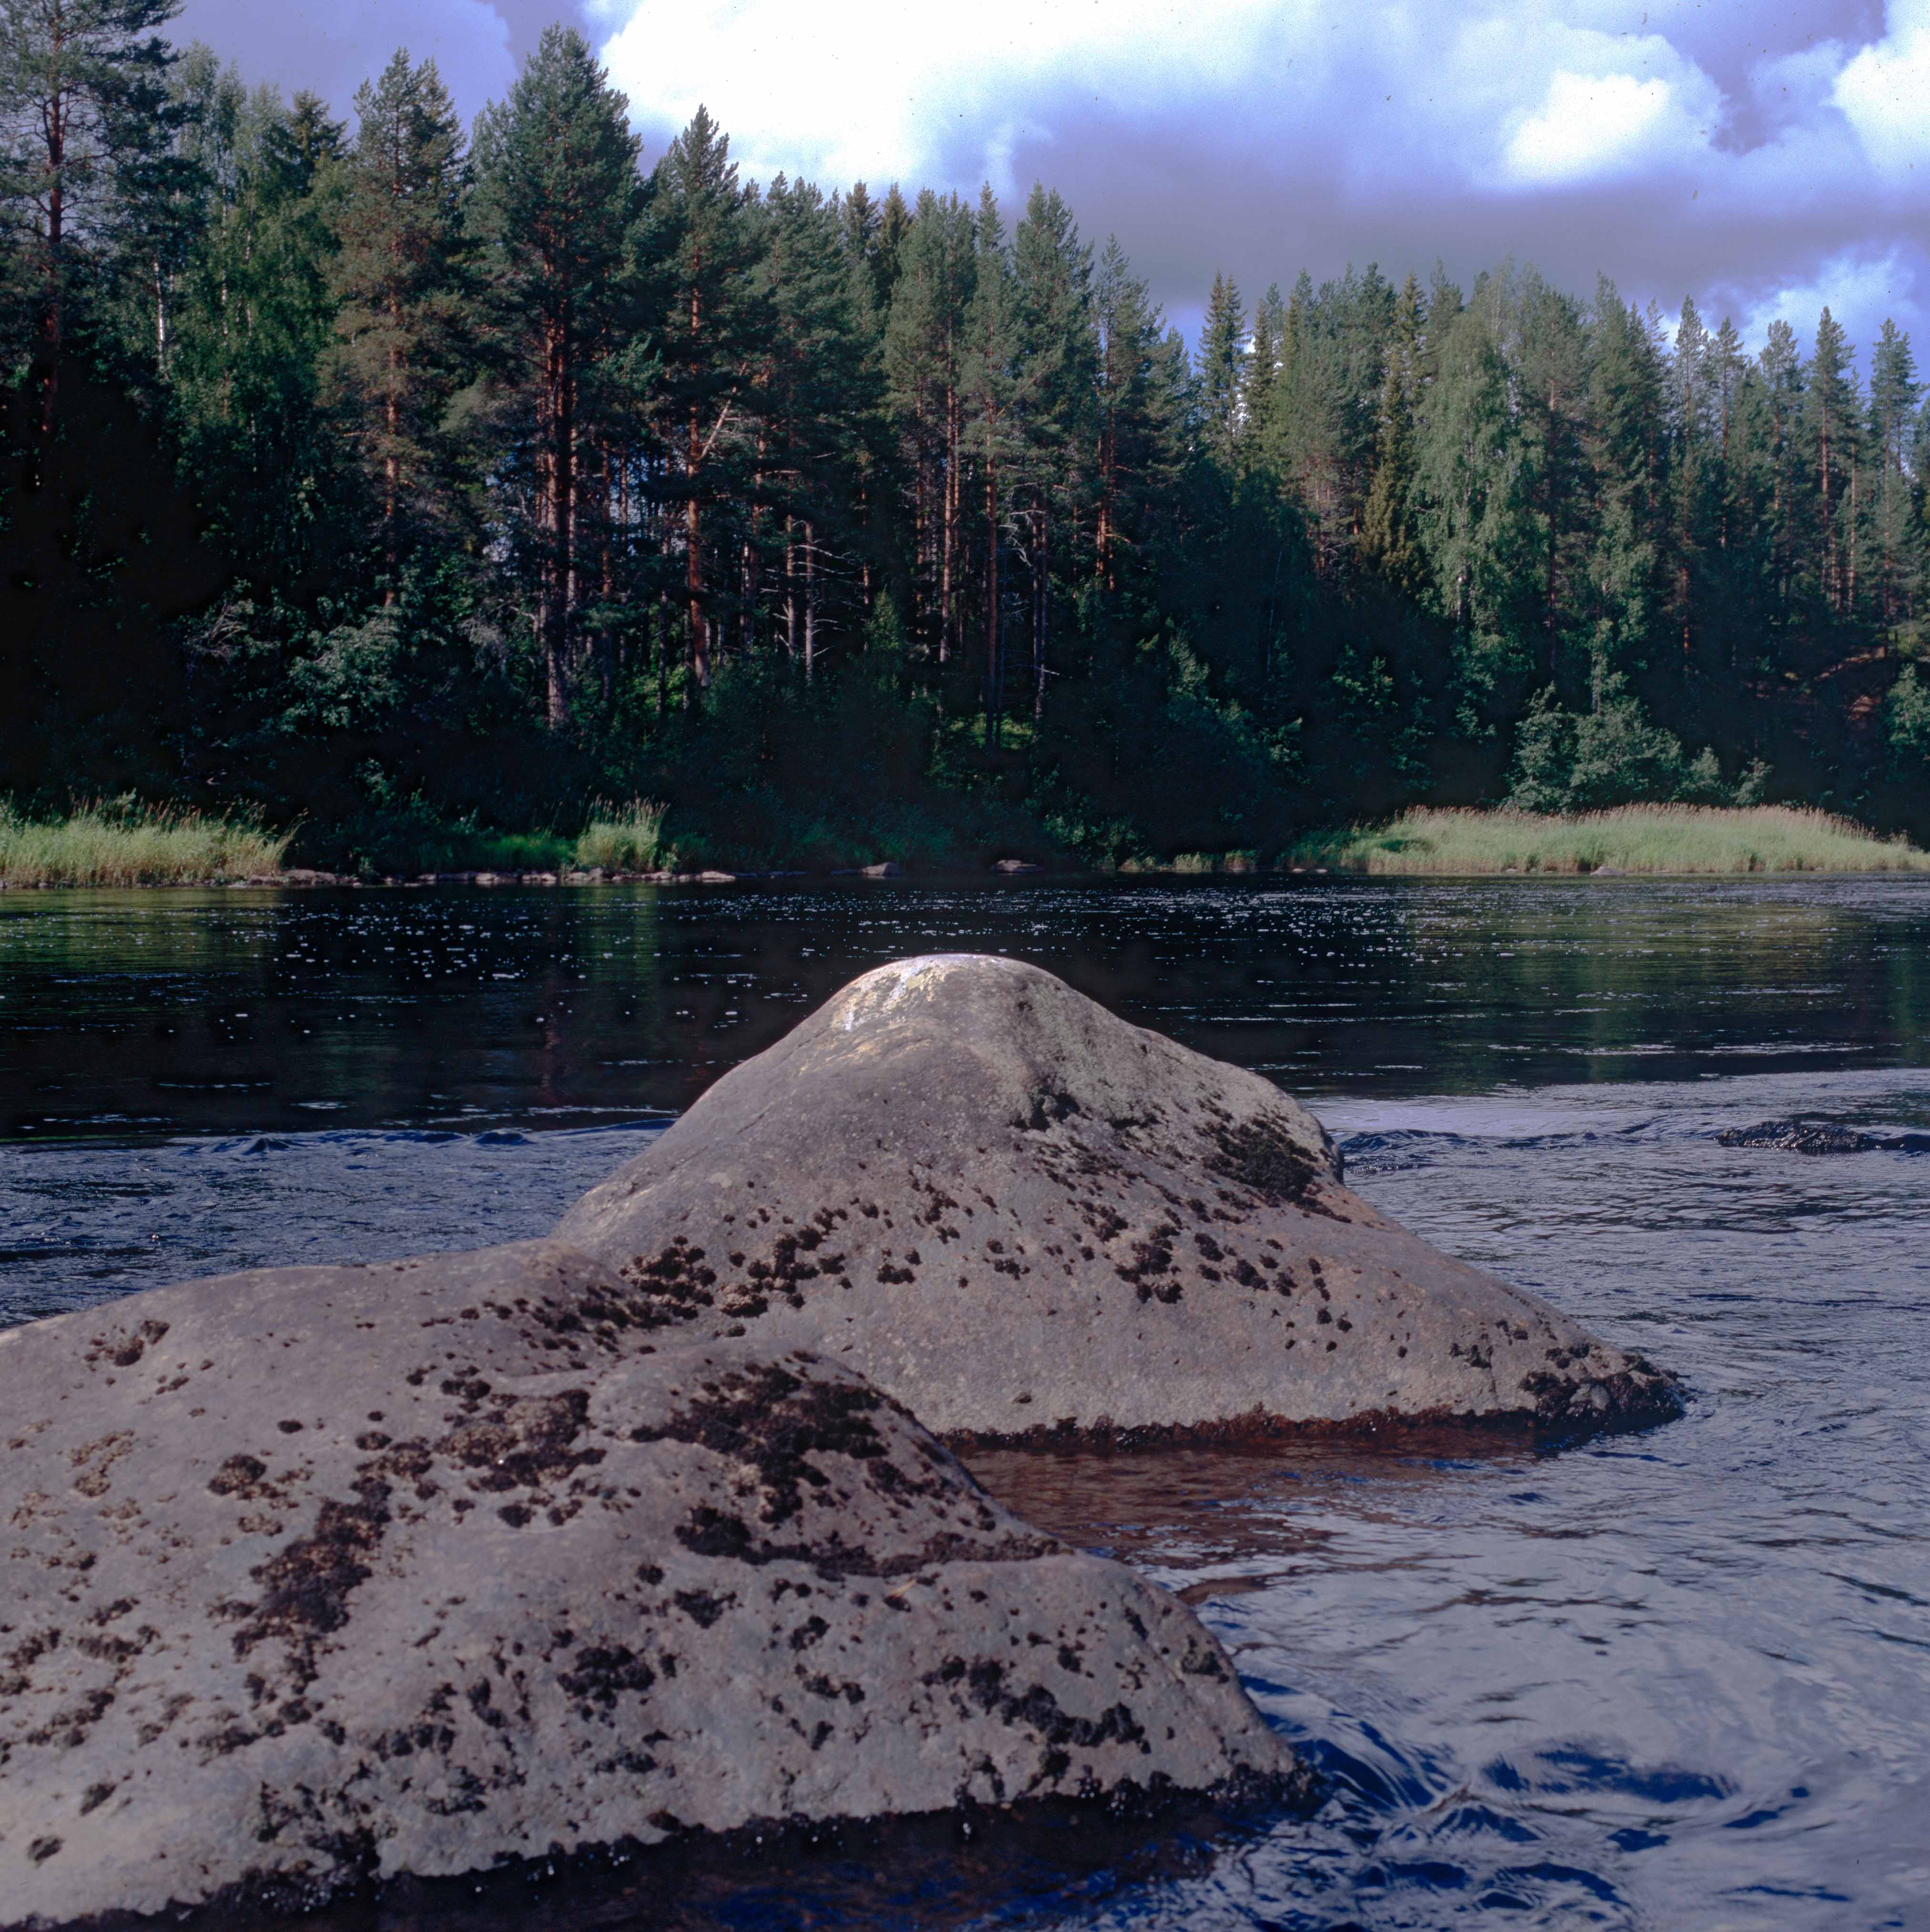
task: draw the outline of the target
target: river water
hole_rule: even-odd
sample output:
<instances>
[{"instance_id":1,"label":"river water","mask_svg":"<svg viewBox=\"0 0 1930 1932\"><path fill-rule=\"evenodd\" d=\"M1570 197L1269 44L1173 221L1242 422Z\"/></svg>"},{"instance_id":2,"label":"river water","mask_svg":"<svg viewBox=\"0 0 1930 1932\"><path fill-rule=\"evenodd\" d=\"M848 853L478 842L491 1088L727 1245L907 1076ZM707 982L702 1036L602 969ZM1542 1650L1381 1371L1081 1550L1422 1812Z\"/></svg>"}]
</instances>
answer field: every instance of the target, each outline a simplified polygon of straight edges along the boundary
<instances>
[{"instance_id":1,"label":"river water","mask_svg":"<svg viewBox=\"0 0 1930 1932\"><path fill-rule=\"evenodd\" d=\"M1268 1073L1310 1101L1345 1145L1352 1184L1416 1231L1678 1370L1693 1395L1684 1420L1648 1434L1549 1454L1413 1442L1393 1450L980 1459L981 1479L1033 1518L1181 1592L1226 1641L1260 1706L1325 1769L1329 1795L1316 1816L956 1838L863 1835L773 1870L597 1880L401 1898L330 1922L357 1927L893 1926L1858 1928L1930 1924L1930 1156L1884 1151L1829 1158L1719 1147L1718 1130L1793 1112L1887 1130L1930 1129L1930 886L1907 880L1678 884L1586 880L1445 884L749 889L11 895L0 899L0 1320L20 1320L196 1274L291 1259L365 1258L533 1235L714 1078L865 966L915 951L997 950L1036 959L1133 1019Z\"/></svg>"}]
</instances>

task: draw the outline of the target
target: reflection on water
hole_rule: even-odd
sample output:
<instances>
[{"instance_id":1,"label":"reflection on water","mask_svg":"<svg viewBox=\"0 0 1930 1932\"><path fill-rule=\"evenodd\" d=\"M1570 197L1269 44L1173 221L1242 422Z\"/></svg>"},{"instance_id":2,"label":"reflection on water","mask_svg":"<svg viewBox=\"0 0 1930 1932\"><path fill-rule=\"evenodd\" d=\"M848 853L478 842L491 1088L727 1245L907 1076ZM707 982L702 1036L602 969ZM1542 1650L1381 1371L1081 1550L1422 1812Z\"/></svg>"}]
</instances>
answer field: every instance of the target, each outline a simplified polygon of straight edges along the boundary
<instances>
[{"instance_id":1,"label":"reflection on water","mask_svg":"<svg viewBox=\"0 0 1930 1932\"><path fill-rule=\"evenodd\" d=\"M1691 887L1582 884L1474 887L685 895L362 899L159 910L146 932L133 899L8 905L0 922L0 1092L38 1136L110 1095L130 1111L154 1066L109 1028L158 984L185 1023L225 986L231 1044L205 1030L167 1066L209 1081L169 1124L209 1132L0 1148L0 1314L13 1319L159 1280L253 1262L380 1254L531 1234L641 1143L648 1120L873 958L929 946L1003 946L1040 958L1127 1012L1316 1094L1362 1193L1431 1240L1541 1292L1596 1329L1681 1371L1693 1398L1680 1424L1551 1456L1449 1437L1289 1452L978 1458L987 1486L1069 1540L1139 1565L1194 1603L1229 1645L1258 1702L1328 1772L1329 1797L1313 1819L1174 1817L1160 1829L1049 1820L965 1840L948 1824L833 1836L773 1865L758 1858L415 1892L329 1922L361 1928L904 1926L1869 1928L1930 1922L1930 1156L1880 1152L1831 1160L1716 1145L1719 1128L1804 1112L1883 1130L1930 1128L1922 1000L1930 897L1916 882ZM367 956L458 915L479 928L462 971L520 971L516 980L418 980ZM350 1013L305 1060L240 1029ZM26 1104L33 1070L58 1066L71 1086ZM200 918L215 926L179 954L162 941ZM155 950L150 979L127 963L138 938Z\"/></svg>"},{"instance_id":2,"label":"reflection on water","mask_svg":"<svg viewBox=\"0 0 1930 1932\"><path fill-rule=\"evenodd\" d=\"M0 1138L347 1127L583 1124L685 1106L719 1072L767 1046L854 974L885 959L926 950L995 950L1037 960L1123 1014L1314 1093L1484 1091L1503 1078L1526 1082L1847 1064L1920 1064L1930 1058L1929 893L1921 880L1706 884L1594 881L1083 887L1021 882L942 891L891 884L790 890L627 888L0 895Z\"/></svg>"}]
</instances>

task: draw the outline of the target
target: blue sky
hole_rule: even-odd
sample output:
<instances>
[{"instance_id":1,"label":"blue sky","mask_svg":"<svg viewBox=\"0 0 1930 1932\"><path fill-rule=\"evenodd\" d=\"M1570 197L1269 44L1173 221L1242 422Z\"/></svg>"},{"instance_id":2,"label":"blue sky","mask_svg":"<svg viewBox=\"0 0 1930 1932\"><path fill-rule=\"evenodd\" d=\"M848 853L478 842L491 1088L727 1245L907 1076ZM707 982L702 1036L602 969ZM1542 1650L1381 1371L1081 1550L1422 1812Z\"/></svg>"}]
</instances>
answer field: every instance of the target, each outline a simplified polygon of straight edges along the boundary
<instances>
[{"instance_id":1,"label":"blue sky","mask_svg":"<svg viewBox=\"0 0 1930 1932\"><path fill-rule=\"evenodd\" d=\"M571 19L599 46L653 154L701 100L721 120L749 173L802 172L831 186L856 178L1019 194L1037 177L1064 190L1091 238L1115 231L1177 319L1190 321L1216 268L1230 271L1250 297L1306 266L1319 280L1352 261L1426 274L1437 254L1460 279L1509 256L1583 293L1600 271L1672 314L1692 294L1711 320L1730 314L1753 342L1779 314L1806 339L1825 301L1865 346L1886 314L1910 329L1930 361L1930 0L1679 0L1648 6L1565 0L990 0L908 8L900 0L189 0L174 31L235 56L248 77L317 86L345 113L356 84L401 44L436 58L466 113L503 92L546 20Z\"/></svg>"}]
</instances>

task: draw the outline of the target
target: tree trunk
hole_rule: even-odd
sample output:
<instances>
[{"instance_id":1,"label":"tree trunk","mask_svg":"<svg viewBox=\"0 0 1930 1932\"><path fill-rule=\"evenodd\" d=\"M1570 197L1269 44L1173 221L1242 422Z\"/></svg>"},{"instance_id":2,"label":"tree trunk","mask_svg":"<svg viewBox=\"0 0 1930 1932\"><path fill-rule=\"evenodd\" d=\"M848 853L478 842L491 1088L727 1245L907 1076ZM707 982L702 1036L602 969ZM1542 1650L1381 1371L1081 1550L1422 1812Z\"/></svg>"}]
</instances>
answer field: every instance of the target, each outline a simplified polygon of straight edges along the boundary
<instances>
[{"instance_id":1,"label":"tree trunk","mask_svg":"<svg viewBox=\"0 0 1930 1932\"><path fill-rule=\"evenodd\" d=\"M701 459L698 412L693 406L689 413L686 444L686 571L691 668L697 688L707 690L710 680L710 642L707 622L703 604L701 513L697 491Z\"/></svg>"},{"instance_id":2,"label":"tree trunk","mask_svg":"<svg viewBox=\"0 0 1930 1932\"><path fill-rule=\"evenodd\" d=\"M959 407L956 389L948 383L945 392L946 425L941 536L940 663L947 662L954 632L954 564L960 502L959 475Z\"/></svg>"},{"instance_id":3,"label":"tree trunk","mask_svg":"<svg viewBox=\"0 0 1930 1932\"><path fill-rule=\"evenodd\" d=\"M693 402L689 412L686 455L686 584L688 607L691 669L697 689L707 691L711 673L709 628L703 600L701 519L698 498L699 478L704 458L698 406ZM689 328L693 346L700 336L701 323L701 296L693 287L689 298Z\"/></svg>"},{"instance_id":4,"label":"tree trunk","mask_svg":"<svg viewBox=\"0 0 1930 1932\"><path fill-rule=\"evenodd\" d=\"M539 616L545 670L547 724L554 730L566 722L570 616L575 586L572 548L575 484L575 430L572 346L563 325L551 323L545 345L545 398L547 488L542 511L543 555L540 579Z\"/></svg>"},{"instance_id":5,"label":"tree trunk","mask_svg":"<svg viewBox=\"0 0 1930 1932\"><path fill-rule=\"evenodd\" d=\"M995 464L988 454L985 490L987 552L987 574L985 742L987 750L996 749L999 738L1001 650L1000 646L1001 589Z\"/></svg>"},{"instance_id":6,"label":"tree trunk","mask_svg":"<svg viewBox=\"0 0 1930 1932\"><path fill-rule=\"evenodd\" d=\"M1043 504L1037 513L1033 620L1034 723L1036 728L1042 718L1046 674L1047 627L1049 614L1050 530L1049 509Z\"/></svg>"},{"instance_id":7,"label":"tree trunk","mask_svg":"<svg viewBox=\"0 0 1930 1932\"><path fill-rule=\"evenodd\" d=\"M51 446L57 418L61 368L64 351L64 279L65 204L64 190L65 139L68 108L66 94L56 89L47 103L43 128L49 166L45 284L38 331L38 386L41 392L40 436L44 446ZM57 52L63 38L56 30L55 48Z\"/></svg>"},{"instance_id":8,"label":"tree trunk","mask_svg":"<svg viewBox=\"0 0 1930 1932\"><path fill-rule=\"evenodd\" d=\"M817 605L815 588L815 526L808 520L805 524L805 569L804 671L808 682L813 675L816 650Z\"/></svg>"},{"instance_id":9,"label":"tree trunk","mask_svg":"<svg viewBox=\"0 0 1930 1932\"><path fill-rule=\"evenodd\" d=\"M787 656L794 662L798 652L798 617L795 589L795 519L788 512L785 522L784 575L785 588L784 604Z\"/></svg>"}]
</instances>

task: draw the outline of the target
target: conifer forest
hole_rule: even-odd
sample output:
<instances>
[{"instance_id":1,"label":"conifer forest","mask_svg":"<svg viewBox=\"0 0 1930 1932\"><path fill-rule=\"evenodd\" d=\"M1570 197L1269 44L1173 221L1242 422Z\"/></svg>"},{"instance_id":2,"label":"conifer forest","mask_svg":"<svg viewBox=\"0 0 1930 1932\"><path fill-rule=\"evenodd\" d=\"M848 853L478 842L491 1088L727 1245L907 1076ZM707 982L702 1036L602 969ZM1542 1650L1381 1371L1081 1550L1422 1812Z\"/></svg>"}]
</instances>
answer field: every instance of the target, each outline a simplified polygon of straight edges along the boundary
<instances>
[{"instance_id":1,"label":"conifer forest","mask_svg":"<svg viewBox=\"0 0 1930 1932\"><path fill-rule=\"evenodd\" d=\"M7 0L0 8L0 796L29 811L131 794L298 824L300 852L385 871L533 826L575 830L598 803L659 800L680 850L705 861L776 868L1057 856L1095 866L1280 849L1298 833L1430 802L1577 808L1641 800L1820 803L1885 828L1930 832L1923 382L1903 333L1853 344L1829 312L1748 346L1730 320L1631 303L1608 281L1572 292L1504 262L1459 286L1438 266L1212 287L1193 345L1166 321L1118 240L1090 236L1048 185L1018 198L743 176L707 113L651 156L584 39L552 28L506 96L464 127L432 64L401 52L347 104L251 86L204 46L170 44L170 0Z\"/></svg>"}]
</instances>

